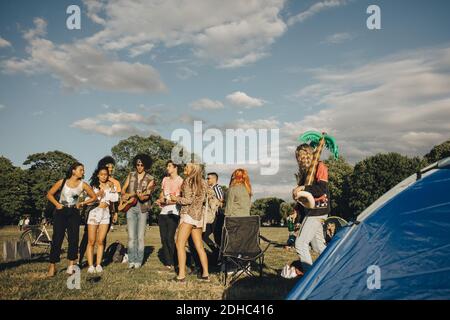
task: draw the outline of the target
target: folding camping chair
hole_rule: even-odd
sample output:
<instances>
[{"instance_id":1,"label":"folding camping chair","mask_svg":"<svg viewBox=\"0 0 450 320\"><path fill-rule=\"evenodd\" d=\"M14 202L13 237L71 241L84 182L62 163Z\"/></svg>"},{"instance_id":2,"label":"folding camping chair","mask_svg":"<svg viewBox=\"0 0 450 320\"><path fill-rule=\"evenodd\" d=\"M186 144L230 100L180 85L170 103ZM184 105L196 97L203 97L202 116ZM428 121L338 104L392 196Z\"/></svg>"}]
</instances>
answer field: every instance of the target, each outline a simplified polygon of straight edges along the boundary
<instances>
[{"instance_id":1,"label":"folding camping chair","mask_svg":"<svg viewBox=\"0 0 450 320\"><path fill-rule=\"evenodd\" d=\"M229 264L237 269L232 273L230 283L236 281L241 275L245 274L251 277L256 277L255 273L251 270L250 265L252 262L258 265L259 272L259 276L262 276L264 261L264 254L272 242L260 235L260 216L232 217L225 217L222 233L222 238L219 256L222 266L224 285L227 283L228 269ZM260 239L269 243L263 250L260 245Z\"/></svg>"}]
</instances>

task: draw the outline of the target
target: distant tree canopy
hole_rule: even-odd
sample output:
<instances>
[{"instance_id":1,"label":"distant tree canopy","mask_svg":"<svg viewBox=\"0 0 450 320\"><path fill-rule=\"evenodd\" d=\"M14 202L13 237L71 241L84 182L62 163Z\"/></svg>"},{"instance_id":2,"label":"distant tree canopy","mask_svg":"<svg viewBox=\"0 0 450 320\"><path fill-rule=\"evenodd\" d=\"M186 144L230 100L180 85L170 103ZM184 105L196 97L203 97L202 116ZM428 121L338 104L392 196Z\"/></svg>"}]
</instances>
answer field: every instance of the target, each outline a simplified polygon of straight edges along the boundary
<instances>
[{"instance_id":1,"label":"distant tree canopy","mask_svg":"<svg viewBox=\"0 0 450 320\"><path fill-rule=\"evenodd\" d=\"M250 213L252 215L259 215L261 219L261 222L273 222L277 224L281 221L282 217L280 208L282 203L284 203L284 200L274 197L264 198L258 199L253 202L251 206Z\"/></svg>"},{"instance_id":2,"label":"distant tree canopy","mask_svg":"<svg viewBox=\"0 0 450 320\"><path fill-rule=\"evenodd\" d=\"M28 186L25 172L20 168L14 166L10 160L4 157L0 157L0 225L12 223L19 219L17 217L29 210L30 210L30 202L28 196Z\"/></svg>"},{"instance_id":3,"label":"distant tree canopy","mask_svg":"<svg viewBox=\"0 0 450 320\"><path fill-rule=\"evenodd\" d=\"M450 156L450 140L448 140L443 143L435 146L434 146L429 153L424 156L425 161L426 160L427 164L431 164L435 162Z\"/></svg>"},{"instance_id":4,"label":"distant tree canopy","mask_svg":"<svg viewBox=\"0 0 450 320\"><path fill-rule=\"evenodd\" d=\"M281 220L286 220L288 216L292 213L296 203L292 201L293 202L282 202L280 206L280 216Z\"/></svg>"},{"instance_id":5,"label":"distant tree canopy","mask_svg":"<svg viewBox=\"0 0 450 320\"><path fill-rule=\"evenodd\" d=\"M329 186L331 202L331 209L332 215L338 216L342 217L347 220L352 218L352 213L349 207L349 182L351 175L353 171L353 167L345 161L344 157L340 157L336 160L331 157L328 160L324 161L328 167L329 177Z\"/></svg>"},{"instance_id":6,"label":"distant tree canopy","mask_svg":"<svg viewBox=\"0 0 450 320\"><path fill-rule=\"evenodd\" d=\"M34 215L39 215L44 212L44 213L49 214L48 200L46 198L46 194L52 185L57 181L65 177L69 167L75 162L77 162L77 159L70 155L60 151L52 151L44 153L38 153L29 155L23 164L29 167L25 170L26 174L27 183L29 187L29 192L30 200L33 205L33 211Z\"/></svg>"},{"instance_id":7,"label":"distant tree canopy","mask_svg":"<svg viewBox=\"0 0 450 320\"><path fill-rule=\"evenodd\" d=\"M349 187L349 206L352 213L355 217L382 195L407 177L421 169L424 165L424 161L417 157L411 158L395 153L389 153L387 154L377 154L357 163L354 168L353 172L350 176Z\"/></svg>"},{"instance_id":8,"label":"distant tree canopy","mask_svg":"<svg viewBox=\"0 0 450 320\"><path fill-rule=\"evenodd\" d=\"M132 160L137 154L144 153L149 155L153 159L153 164L150 173L160 182L165 175L165 163L171 159L171 154L172 150L175 145L172 141L163 138L159 136L153 135L147 137L143 137L135 135L121 141L116 145L112 147L112 154L117 163L116 170L116 176L120 181L124 182L128 173L135 168L132 167Z\"/></svg>"}]
</instances>

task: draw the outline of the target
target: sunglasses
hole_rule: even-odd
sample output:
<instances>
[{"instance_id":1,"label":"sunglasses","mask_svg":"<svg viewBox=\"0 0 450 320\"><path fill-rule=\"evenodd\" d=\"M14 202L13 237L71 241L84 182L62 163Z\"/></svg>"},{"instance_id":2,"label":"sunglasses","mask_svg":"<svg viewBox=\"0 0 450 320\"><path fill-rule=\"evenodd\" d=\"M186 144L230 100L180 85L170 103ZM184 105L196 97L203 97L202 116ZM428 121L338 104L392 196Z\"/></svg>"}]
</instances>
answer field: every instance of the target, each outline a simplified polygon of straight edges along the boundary
<instances>
[{"instance_id":1,"label":"sunglasses","mask_svg":"<svg viewBox=\"0 0 450 320\"><path fill-rule=\"evenodd\" d=\"M141 163L137 163L136 166L137 167L143 167L145 166Z\"/></svg>"}]
</instances>

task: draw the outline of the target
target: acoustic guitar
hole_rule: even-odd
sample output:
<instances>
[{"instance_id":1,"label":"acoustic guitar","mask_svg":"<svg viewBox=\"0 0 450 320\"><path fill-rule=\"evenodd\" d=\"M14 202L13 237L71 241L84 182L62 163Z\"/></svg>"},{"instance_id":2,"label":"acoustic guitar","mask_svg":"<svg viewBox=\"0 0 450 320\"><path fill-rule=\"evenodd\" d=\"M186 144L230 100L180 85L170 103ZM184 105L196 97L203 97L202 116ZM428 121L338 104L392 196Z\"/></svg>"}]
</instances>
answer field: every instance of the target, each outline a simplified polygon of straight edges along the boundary
<instances>
[{"instance_id":1,"label":"acoustic guitar","mask_svg":"<svg viewBox=\"0 0 450 320\"><path fill-rule=\"evenodd\" d=\"M133 193L128 196L121 199L118 207L118 211L121 212L125 213L131 208L135 206L138 202L138 197L136 193ZM150 195L151 191L147 190L141 194L145 196Z\"/></svg>"}]
</instances>

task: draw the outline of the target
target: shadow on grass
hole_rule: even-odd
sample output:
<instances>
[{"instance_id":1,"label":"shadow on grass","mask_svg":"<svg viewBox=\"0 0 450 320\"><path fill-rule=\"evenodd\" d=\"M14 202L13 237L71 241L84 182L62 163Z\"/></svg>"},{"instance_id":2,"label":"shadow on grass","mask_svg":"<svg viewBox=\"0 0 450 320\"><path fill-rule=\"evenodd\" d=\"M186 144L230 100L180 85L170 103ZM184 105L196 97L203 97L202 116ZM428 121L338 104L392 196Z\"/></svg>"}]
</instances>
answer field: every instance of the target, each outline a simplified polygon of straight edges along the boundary
<instances>
[{"instance_id":1,"label":"shadow on grass","mask_svg":"<svg viewBox=\"0 0 450 320\"><path fill-rule=\"evenodd\" d=\"M155 249L155 247L153 246L145 246L144 251L144 257L142 265L144 265L146 263L148 259L154 251Z\"/></svg>"},{"instance_id":2,"label":"shadow on grass","mask_svg":"<svg viewBox=\"0 0 450 320\"><path fill-rule=\"evenodd\" d=\"M0 271L2 271L18 267L24 265L26 265L36 263L48 262L49 260L48 255L40 255L28 260L21 260L13 261L2 263L0 263Z\"/></svg>"},{"instance_id":3,"label":"shadow on grass","mask_svg":"<svg viewBox=\"0 0 450 320\"><path fill-rule=\"evenodd\" d=\"M221 299L227 300L231 300L235 299L240 300L284 300L288 294L298 281L300 279L285 279L278 275L265 275L264 273L262 277L247 277L239 279L224 291Z\"/></svg>"}]
</instances>

